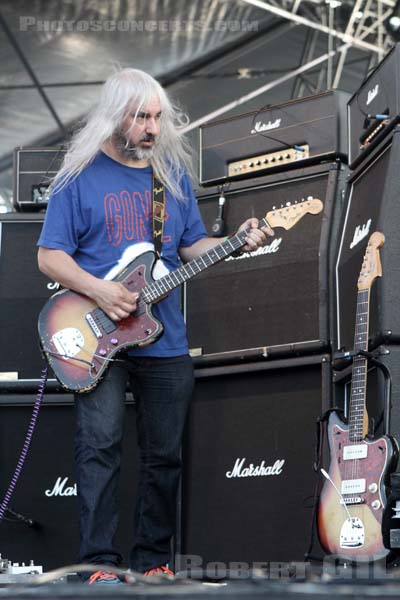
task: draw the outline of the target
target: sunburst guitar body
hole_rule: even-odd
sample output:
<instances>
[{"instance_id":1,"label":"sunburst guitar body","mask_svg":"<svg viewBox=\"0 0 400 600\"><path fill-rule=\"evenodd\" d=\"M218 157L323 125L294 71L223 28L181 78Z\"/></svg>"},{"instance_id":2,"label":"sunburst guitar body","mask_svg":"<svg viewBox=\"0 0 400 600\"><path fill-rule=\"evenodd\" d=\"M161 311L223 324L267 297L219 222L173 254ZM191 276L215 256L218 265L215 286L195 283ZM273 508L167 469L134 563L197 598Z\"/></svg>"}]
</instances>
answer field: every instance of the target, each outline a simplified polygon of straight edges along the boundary
<instances>
[{"instance_id":1,"label":"sunburst guitar body","mask_svg":"<svg viewBox=\"0 0 400 600\"><path fill-rule=\"evenodd\" d=\"M364 439L355 445L350 439L349 425L343 422L336 413L331 413L328 424L328 439L330 458L329 474L332 481L340 492L346 504L350 517L330 480L325 483L321 494L318 515L318 529L321 543L328 553L362 562L371 562L387 556L389 551L382 543L382 522L383 512L386 506L386 495L385 484L397 458L397 449L393 440L388 435L375 439Z\"/></svg>"}]
</instances>

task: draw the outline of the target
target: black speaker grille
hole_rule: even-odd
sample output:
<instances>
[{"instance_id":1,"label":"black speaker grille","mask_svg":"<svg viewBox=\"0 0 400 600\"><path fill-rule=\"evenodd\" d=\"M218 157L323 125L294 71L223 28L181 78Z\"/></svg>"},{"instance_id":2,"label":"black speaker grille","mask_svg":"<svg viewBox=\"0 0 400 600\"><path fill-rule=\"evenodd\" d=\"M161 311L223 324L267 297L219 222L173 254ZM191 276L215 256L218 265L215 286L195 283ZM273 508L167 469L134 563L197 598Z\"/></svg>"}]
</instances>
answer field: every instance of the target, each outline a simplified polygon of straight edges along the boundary
<instances>
[{"instance_id":1,"label":"black speaker grille","mask_svg":"<svg viewBox=\"0 0 400 600\"><path fill-rule=\"evenodd\" d=\"M195 396L191 406L185 451L183 497L182 553L201 557L203 569L210 561L221 561L227 565L233 561L259 561L302 560L308 546L312 515L312 499L316 478L312 468L315 437L315 421L329 401L322 381L329 370L329 363L309 364L305 358L303 365L290 368L242 372L208 377L197 381ZM251 466L267 466L280 465L280 473L276 475L228 477L227 473L232 472L238 460L243 461L241 473Z\"/></svg>"},{"instance_id":2,"label":"black speaker grille","mask_svg":"<svg viewBox=\"0 0 400 600\"><path fill-rule=\"evenodd\" d=\"M9 506L12 510L33 520L35 524L32 528L8 514L1 524L1 550L3 558L28 564L31 559L47 570L75 563L78 555L78 516L73 459L74 435L74 408L72 395L48 396L41 410L27 459ZM0 406L0 495L3 499L18 460L32 412L33 396L3 396ZM121 522L118 535L117 544L126 557L133 538L133 510L137 477L137 462L135 409L132 401L126 405L125 431L123 448L125 457L121 475ZM17 401L23 400L27 404L22 406ZM58 493L52 494L56 485Z\"/></svg>"},{"instance_id":3,"label":"black speaker grille","mask_svg":"<svg viewBox=\"0 0 400 600\"><path fill-rule=\"evenodd\" d=\"M18 220L0 222L0 307L1 317L0 372L16 372L19 378L40 378L41 370L44 365L39 348L37 329L37 319L40 311L48 297L56 291L50 280L40 273L37 264L37 251L36 244L42 225L41 221Z\"/></svg>"},{"instance_id":4,"label":"black speaker grille","mask_svg":"<svg viewBox=\"0 0 400 600\"><path fill-rule=\"evenodd\" d=\"M265 249L236 259L229 258L190 282L186 290L186 318L190 348L199 350L205 355L261 347L293 346L296 350L304 343L317 348L327 346L329 341L328 320L328 247L338 172L335 164L333 170L326 166L318 174L305 168L299 178L292 173L278 183L262 185L237 192L226 192L226 230L232 234L247 216L262 217L275 206L280 206L312 196L324 201L324 212L315 216L307 215L290 231L276 229L274 238ZM199 200L200 209L207 227L210 232L218 209L218 195Z\"/></svg>"},{"instance_id":5,"label":"black speaker grille","mask_svg":"<svg viewBox=\"0 0 400 600\"><path fill-rule=\"evenodd\" d=\"M380 252L382 263L382 277L375 281L371 289L369 334L371 347L386 341L397 343L400 339L400 311L398 299L400 294L400 265L398 259L400 248L398 225L400 221L400 181L398 175L400 160L400 132L396 132L393 137L393 142L385 147L377 149L366 166L360 167L350 181L349 194L338 249L336 265L336 312L337 348L348 350L353 349L357 290L357 282L369 237L375 231L381 231L385 236L385 243Z\"/></svg>"}]
</instances>

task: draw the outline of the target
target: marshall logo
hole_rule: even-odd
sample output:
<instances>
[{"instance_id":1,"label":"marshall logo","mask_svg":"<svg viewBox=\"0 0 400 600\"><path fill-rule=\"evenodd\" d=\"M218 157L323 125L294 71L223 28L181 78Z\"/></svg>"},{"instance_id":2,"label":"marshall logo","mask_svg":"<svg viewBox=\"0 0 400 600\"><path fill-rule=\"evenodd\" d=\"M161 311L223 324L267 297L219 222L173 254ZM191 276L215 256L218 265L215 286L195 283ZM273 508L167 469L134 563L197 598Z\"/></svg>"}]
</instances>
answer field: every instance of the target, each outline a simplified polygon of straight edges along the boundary
<instances>
[{"instance_id":1,"label":"marshall logo","mask_svg":"<svg viewBox=\"0 0 400 600\"><path fill-rule=\"evenodd\" d=\"M354 248L356 245L366 237L367 237L370 231L371 223L371 219L369 219L366 224L365 224L361 226L357 226L355 230L352 242L350 244L350 249Z\"/></svg>"},{"instance_id":2,"label":"marshall logo","mask_svg":"<svg viewBox=\"0 0 400 600\"><path fill-rule=\"evenodd\" d=\"M282 119L281 118L277 118L276 120L272 122L271 120L267 123L263 123L259 120L255 125L254 129L252 129L250 133L254 134L279 128L281 124Z\"/></svg>"},{"instance_id":3,"label":"marshall logo","mask_svg":"<svg viewBox=\"0 0 400 600\"><path fill-rule=\"evenodd\" d=\"M263 247L258 248L256 251L249 252L245 252L236 257L230 256L225 259L225 262L233 260L239 260L256 257L261 255L272 254L278 252L283 238L274 239L272 243Z\"/></svg>"},{"instance_id":4,"label":"marshall logo","mask_svg":"<svg viewBox=\"0 0 400 600\"><path fill-rule=\"evenodd\" d=\"M366 103L367 107L374 99L378 94L379 92L379 84L377 83L374 88L368 91L368 94Z\"/></svg>"},{"instance_id":5,"label":"marshall logo","mask_svg":"<svg viewBox=\"0 0 400 600\"><path fill-rule=\"evenodd\" d=\"M266 467L264 459L260 464L255 466L253 463L246 467L244 465L246 458L237 458L232 470L226 472L226 478L241 478L263 476L279 475L282 473L285 460L281 459L276 460L274 464Z\"/></svg>"},{"instance_id":6,"label":"marshall logo","mask_svg":"<svg viewBox=\"0 0 400 600\"><path fill-rule=\"evenodd\" d=\"M48 497L54 497L59 496L63 497L70 496L77 496L77 486L76 482L73 486L67 486L68 477L64 477L64 479L58 477L52 489L45 490L45 495Z\"/></svg>"}]
</instances>

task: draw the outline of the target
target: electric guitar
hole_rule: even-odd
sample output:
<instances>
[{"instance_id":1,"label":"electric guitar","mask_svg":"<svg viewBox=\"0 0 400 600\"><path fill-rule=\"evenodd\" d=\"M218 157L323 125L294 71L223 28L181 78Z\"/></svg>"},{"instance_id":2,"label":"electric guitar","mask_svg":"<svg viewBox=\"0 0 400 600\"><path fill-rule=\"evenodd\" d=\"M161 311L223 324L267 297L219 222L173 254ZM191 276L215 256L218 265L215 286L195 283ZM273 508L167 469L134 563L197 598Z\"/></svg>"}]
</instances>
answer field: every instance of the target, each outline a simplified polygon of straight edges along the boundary
<instances>
[{"instance_id":1,"label":"electric guitar","mask_svg":"<svg viewBox=\"0 0 400 600\"><path fill-rule=\"evenodd\" d=\"M384 243L384 234L376 232L370 236L357 286L358 288L354 345L355 354L353 364L348 423L344 423L336 412L332 412L328 421L328 440L330 455L329 477L323 470L326 480L322 489L318 511L318 530L321 544L328 553L343 558L352 559L362 562L370 562L385 557L390 551L383 546L382 533L382 518L386 503L385 480L397 461L397 445L388 435L375 439L368 437L368 417L366 406L367 358L356 352L368 350L368 334L370 291L372 284L376 278L382 275L379 249Z\"/></svg>"},{"instance_id":2,"label":"electric guitar","mask_svg":"<svg viewBox=\"0 0 400 600\"><path fill-rule=\"evenodd\" d=\"M162 333L163 327L160 321L153 316L152 305L162 299L171 291L207 268L231 255L244 245L248 231L241 231L211 249L197 258L158 279L153 279L153 268L157 259L153 251L145 252L130 262L113 280L120 282L131 292L139 292L136 310L128 317L120 321L115 322L89 298L81 294L68 290L59 291L49 298L39 316L38 324L41 347L58 380L67 389L79 392L85 392L95 387L111 362L119 351L134 347L141 347L156 341ZM321 200L310 197L305 200L268 212L265 219L261 220L259 226L281 227L287 230L294 226L306 213L317 214L321 212L323 207Z\"/></svg>"}]
</instances>

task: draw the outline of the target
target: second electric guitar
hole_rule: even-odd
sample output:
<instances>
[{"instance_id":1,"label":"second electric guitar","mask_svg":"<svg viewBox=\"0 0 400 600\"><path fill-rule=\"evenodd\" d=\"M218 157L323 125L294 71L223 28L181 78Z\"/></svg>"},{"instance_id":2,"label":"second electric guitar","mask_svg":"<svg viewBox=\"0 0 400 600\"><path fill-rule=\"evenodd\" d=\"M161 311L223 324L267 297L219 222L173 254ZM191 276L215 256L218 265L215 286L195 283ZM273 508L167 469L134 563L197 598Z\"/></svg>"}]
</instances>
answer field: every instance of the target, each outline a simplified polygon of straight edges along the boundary
<instances>
[{"instance_id":1,"label":"second electric guitar","mask_svg":"<svg viewBox=\"0 0 400 600\"><path fill-rule=\"evenodd\" d=\"M348 423L343 423L336 412L331 413L328 424L328 438L330 454L329 480L325 481L321 495L318 513L318 530L321 543L328 553L362 562L370 562L384 557L390 552L383 545L381 526L384 508L386 504L385 481L397 458L397 448L395 443L388 435L375 439L368 437L368 416L366 408L367 359L361 355L356 355L353 362L349 414ZM379 253L379 249L384 243L383 233L375 232L370 237L358 282L358 289L354 348L355 352L368 350L368 332L370 289L374 280L382 273Z\"/></svg>"}]
</instances>

